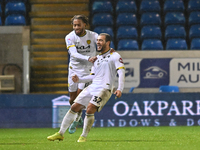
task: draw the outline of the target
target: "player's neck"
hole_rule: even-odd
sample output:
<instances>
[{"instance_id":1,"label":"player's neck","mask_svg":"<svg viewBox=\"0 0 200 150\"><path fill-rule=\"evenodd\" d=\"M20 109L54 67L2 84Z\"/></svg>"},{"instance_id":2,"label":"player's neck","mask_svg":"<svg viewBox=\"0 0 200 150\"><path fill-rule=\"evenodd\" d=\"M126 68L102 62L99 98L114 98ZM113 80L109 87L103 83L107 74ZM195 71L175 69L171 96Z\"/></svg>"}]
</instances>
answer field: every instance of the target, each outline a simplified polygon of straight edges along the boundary
<instances>
[{"instance_id":1,"label":"player's neck","mask_svg":"<svg viewBox=\"0 0 200 150\"><path fill-rule=\"evenodd\" d=\"M109 50L110 52L110 48L107 50L102 51L100 55L106 54Z\"/></svg>"},{"instance_id":2,"label":"player's neck","mask_svg":"<svg viewBox=\"0 0 200 150\"><path fill-rule=\"evenodd\" d=\"M78 36L81 37L82 37L86 35L86 31L84 30L85 31Z\"/></svg>"}]
</instances>

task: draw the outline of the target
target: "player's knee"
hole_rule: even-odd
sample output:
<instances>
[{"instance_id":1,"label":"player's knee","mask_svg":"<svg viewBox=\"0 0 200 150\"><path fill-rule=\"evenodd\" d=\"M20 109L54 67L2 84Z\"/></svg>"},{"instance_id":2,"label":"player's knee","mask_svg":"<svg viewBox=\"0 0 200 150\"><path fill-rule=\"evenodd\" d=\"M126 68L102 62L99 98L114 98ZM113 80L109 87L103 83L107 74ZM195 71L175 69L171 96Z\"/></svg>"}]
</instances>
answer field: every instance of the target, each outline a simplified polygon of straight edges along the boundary
<instances>
[{"instance_id":1,"label":"player's knee","mask_svg":"<svg viewBox=\"0 0 200 150\"><path fill-rule=\"evenodd\" d=\"M80 104L76 103L75 103L71 106L71 110L75 112L81 112L82 110L83 108L84 110L84 106Z\"/></svg>"},{"instance_id":2,"label":"player's knee","mask_svg":"<svg viewBox=\"0 0 200 150\"><path fill-rule=\"evenodd\" d=\"M98 109L99 108L94 105L88 105L86 112L88 114L94 114Z\"/></svg>"}]
</instances>

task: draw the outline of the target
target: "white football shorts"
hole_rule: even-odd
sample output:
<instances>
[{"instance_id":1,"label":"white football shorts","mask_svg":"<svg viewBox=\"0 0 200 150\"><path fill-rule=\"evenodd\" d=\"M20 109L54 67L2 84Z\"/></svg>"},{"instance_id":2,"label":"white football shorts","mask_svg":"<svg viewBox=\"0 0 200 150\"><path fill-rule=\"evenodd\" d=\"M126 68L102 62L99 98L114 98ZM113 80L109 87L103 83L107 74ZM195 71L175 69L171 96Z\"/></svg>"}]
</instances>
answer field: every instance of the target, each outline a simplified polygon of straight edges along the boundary
<instances>
[{"instance_id":1,"label":"white football shorts","mask_svg":"<svg viewBox=\"0 0 200 150\"><path fill-rule=\"evenodd\" d=\"M75 92L79 89L83 90L83 89L89 85L91 83L74 83L72 79L72 75L77 74L71 69L69 69L68 76L68 91L71 92Z\"/></svg>"},{"instance_id":2,"label":"white football shorts","mask_svg":"<svg viewBox=\"0 0 200 150\"><path fill-rule=\"evenodd\" d=\"M91 103L98 107L98 112L100 112L104 106L108 101L110 98L112 94L110 90L103 88L96 88L95 90L95 94L92 92L90 92L94 90L94 86L93 88L90 84L90 86L86 87L77 97L75 100L75 102L80 104L84 106L85 106L86 109L89 103Z\"/></svg>"}]
</instances>

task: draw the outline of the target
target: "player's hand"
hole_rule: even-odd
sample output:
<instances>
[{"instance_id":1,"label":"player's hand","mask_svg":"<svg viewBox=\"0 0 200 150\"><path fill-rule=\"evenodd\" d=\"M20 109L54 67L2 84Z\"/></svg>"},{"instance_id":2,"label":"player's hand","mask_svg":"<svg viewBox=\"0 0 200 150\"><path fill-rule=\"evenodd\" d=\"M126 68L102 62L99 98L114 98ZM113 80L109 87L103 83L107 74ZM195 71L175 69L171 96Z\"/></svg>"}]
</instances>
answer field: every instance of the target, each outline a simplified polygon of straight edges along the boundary
<instances>
[{"instance_id":1,"label":"player's hand","mask_svg":"<svg viewBox=\"0 0 200 150\"><path fill-rule=\"evenodd\" d=\"M72 78L73 82L76 83L80 80L79 79L77 75L73 75Z\"/></svg>"},{"instance_id":2,"label":"player's hand","mask_svg":"<svg viewBox=\"0 0 200 150\"><path fill-rule=\"evenodd\" d=\"M115 51L112 47L110 53L116 52Z\"/></svg>"},{"instance_id":3,"label":"player's hand","mask_svg":"<svg viewBox=\"0 0 200 150\"><path fill-rule=\"evenodd\" d=\"M122 96L122 92L120 90L116 90L114 93L118 99L119 98Z\"/></svg>"},{"instance_id":4,"label":"player's hand","mask_svg":"<svg viewBox=\"0 0 200 150\"><path fill-rule=\"evenodd\" d=\"M91 57L87 60L90 62L94 63L97 59L97 57L95 56Z\"/></svg>"}]
</instances>

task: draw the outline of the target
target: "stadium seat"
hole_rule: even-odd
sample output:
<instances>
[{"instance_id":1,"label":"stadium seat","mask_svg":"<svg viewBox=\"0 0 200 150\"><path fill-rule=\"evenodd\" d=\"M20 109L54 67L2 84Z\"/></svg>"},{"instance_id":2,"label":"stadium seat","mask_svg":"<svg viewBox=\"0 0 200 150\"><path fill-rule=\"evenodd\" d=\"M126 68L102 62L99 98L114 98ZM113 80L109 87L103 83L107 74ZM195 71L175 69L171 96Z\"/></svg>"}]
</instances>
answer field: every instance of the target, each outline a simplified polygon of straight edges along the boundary
<instances>
[{"instance_id":1,"label":"stadium seat","mask_svg":"<svg viewBox=\"0 0 200 150\"><path fill-rule=\"evenodd\" d=\"M159 87L159 92L179 92L179 87L177 86L163 85Z\"/></svg>"},{"instance_id":2,"label":"stadium seat","mask_svg":"<svg viewBox=\"0 0 200 150\"><path fill-rule=\"evenodd\" d=\"M108 33L111 37L113 40L114 38L113 28L112 28L108 26L99 26L95 28L94 27L94 32L99 33L97 34L104 33Z\"/></svg>"},{"instance_id":3,"label":"stadium seat","mask_svg":"<svg viewBox=\"0 0 200 150\"><path fill-rule=\"evenodd\" d=\"M111 41L110 46L111 48L115 49L115 46L113 41Z\"/></svg>"},{"instance_id":4,"label":"stadium seat","mask_svg":"<svg viewBox=\"0 0 200 150\"><path fill-rule=\"evenodd\" d=\"M185 26L186 19L185 18L184 13L178 12L169 12L167 13L166 13L164 22L165 26L170 25L181 25Z\"/></svg>"},{"instance_id":5,"label":"stadium seat","mask_svg":"<svg viewBox=\"0 0 200 150\"><path fill-rule=\"evenodd\" d=\"M160 13L161 9L160 4L158 0L143 0L142 2L141 0L140 9L139 11L141 15L143 13L146 12L153 12Z\"/></svg>"},{"instance_id":6,"label":"stadium seat","mask_svg":"<svg viewBox=\"0 0 200 150\"><path fill-rule=\"evenodd\" d=\"M148 39L160 39L161 41L162 35L161 30L159 26L144 26L141 30L141 40Z\"/></svg>"},{"instance_id":7,"label":"stadium seat","mask_svg":"<svg viewBox=\"0 0 200 150\"><path fill-rule=\"evenodd\" d=\"M108 26L112 27L113 25L113 18L111 14L109 13L97 13L99 14L94 14L92 20L92 25L94 28L98 26Z\"/></svg>"},{"instance_id":8,"label":"stadium seat","mask_svg":"<svg viewBox=\"0 0 200 150\"><path fill-rule=\"evenodd\" d=\"M111 1L94 1L92 5L92 11L91 12L93 16L95 13L111 13L112 15L113 11L113 7Z\"/></svg>"},{"instance_id":9,"label":"stadium seat","mask_svg":"<svg viewBox=\"0 0 200 150\"><path fill-rule=\"evenodd\" d=\"M194 38L200 38L200 24L196 24L198 25L193 25L190 27L189 34L189 39L192 40Z\"/></svg>"},{"instance_id":10,"label":"stadium seat","mask_svg":"<svg viewBox=\"0 0 200 150\"><path fill-rule=\"evenodd\" d=\"M5 25L26 25L26 21L24 16L22 15L8 15L5 20Z\"/></svg>"},{"instance_id":11,"label":"stadium seat","mask_svg":"<svg viewBox=\"0 0 200 150\"><path fill-rule=\"evenodd\" d=\"M157 13L143 13L141 17L140 24L141 27L147 25L152 25L161 26L161 19L159 14Z\"/></svg>"},{"instance_id":12,"label":"stadium seat","mask_svg":"<svg viewBox=\"0 0 200 150\"><path fill-rule=\"evenodd\" d=\"M0 16L2 16L2 6L0 2Z\"/></svg>"},{"instance_id":13,"label":"stadium seat","mask_svg":"<svg viewBox=\"0 0 200 150\"><path fill-rule=\"evenodd\" d=\"M190 50L200 50L200 38L196 38L192 39L190 46Z\"/></svg>"},{"instance_id":14,"label":"stadium seat","mask_svg":"<svg viewBox=\"0 0 200 150\"><path fill-rule=\"evenodd\" d=\"M138 44L136 40L128 39L123 39L119 40L117 47L117 50L138 50Z\"/></svg>"},{"instance_id":15,"label":"stadium seat","mask_svg":"<svg viewBox=\"0 0 200 150\"><path fill-rule=\"evenodd\" d=\"M184 39L178 39L170 38L172 39L168 39L167 42L166 46L166 50L187 50L188 47L187 46L186 40Z\"/></svg>"},{"instance_id":16,"label":"stadium seat","mask_svg":"<svg viewBox=\"0 0 200 150\"><path fill-rule=\"evenodd\" d=\"M198 12L191 12L189 16L189 26L196 24L200 24L200 11L196 11Z\"/></svg>"},{"instance_id":17,"label":"stadium seat","mask_svg":"<svg viewBox=\"0 0 200 150\"><path fill-rule=\"evenodd\" d=\"M118 15L116 21L116 25L117 27L125 25L128 25L137 26L137 21L136 14L132 13L121 13L119 14Z\"/></svg>"},{"instance_id":18,"label":"stadium seat","mask_svg":"<svg viewBox=\"0 0 200 150\"><path fill-rule=\"evenodd\" d=\"M118 40L123 39L129 39L129 38L133 39L137 39L138 37L137 29L135 27L131 26L120 26L117 31L116 39Z\"/></svg>"},{"instance_id":19,"label":"stadium seat","mask_svg":"<svg viewBox=\"0 0 200 150\"><path fill-rule=\"evenodd\" d=\"M22 2L8 2L7 4L6 2L5 9L5 16L7 16L13 14L17 14L24 15L25 17L26 13L26 7L24 3Z\"/></svg>"},{"instance_id":20,"label":"stadium seat","mask_svg":"<svg viewBox=\"0 0 200 150\"><path fill-rule=\"evenodd\" d=\"M184 14L185 8L183 0L165 0L164 4L164 8L163 9L164 13L171 12L178 12L176 11L180 12L183 12Z\"/></svg>"},{"instance_id":21,"label":"stadium seat","mask_svg":"<svg viewBox=\"0 0 200 150\"><path fill-rule=\"evenodd\" d=\"M165 32L165 40L168 40L170 38L181 38L185 39L186 38L186 34L185 27L180 25L170 25L166 27Z\"/></svg>"},{"instance_id":22,"label":"stadium seat","mask_svg":"<svg viewBox=\"0 0 200 150\"><path fill-rule=\"evenodd\" d=\"M5 3L12 2L22 2L26 3L28 1L26 0L5 0Z\"/></svg>"},{"instance_id":23,"label":"stadium seat","mask_svg":"<svg viewBox=\"0 0 200 150\"><path fill-rule=\"evenodd\" d=\"M163 45L161 41L162 40L156 39L146 39L144 40L143 40L142 44L142 48L140 49L145 50L163 50Z\"/></svg>"},{"instance_id":24,"label":"stadium seat","mask_svg":"<svg viewBox=\"0 0 200 150\"><path fill-rule=\"evenodd\" d=\"M190 12L195 11L200 11L200 0L189 0L187 7L188 6L187 12L188 10L189 14Z\"/></svg>"},{"instance_id":25,"label":"stadium seat","mask_svg":"<svg viewBox=\"0 0 200 150\"><path fill-rule=\"evenodd\" d=\"M116 10L116 14L123 13L128 13L126 12L131 13L137 13L137 8L136 4L134 0L118 0L118 2L117 2L115 10Z\"/></svg>"}]
</instances>

